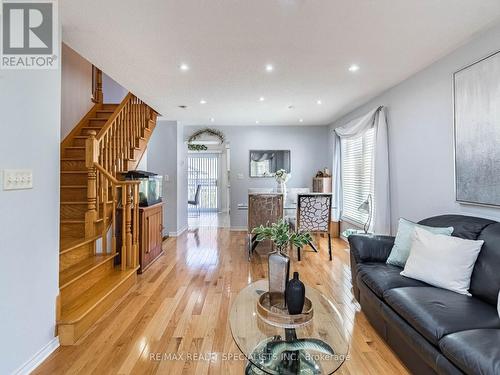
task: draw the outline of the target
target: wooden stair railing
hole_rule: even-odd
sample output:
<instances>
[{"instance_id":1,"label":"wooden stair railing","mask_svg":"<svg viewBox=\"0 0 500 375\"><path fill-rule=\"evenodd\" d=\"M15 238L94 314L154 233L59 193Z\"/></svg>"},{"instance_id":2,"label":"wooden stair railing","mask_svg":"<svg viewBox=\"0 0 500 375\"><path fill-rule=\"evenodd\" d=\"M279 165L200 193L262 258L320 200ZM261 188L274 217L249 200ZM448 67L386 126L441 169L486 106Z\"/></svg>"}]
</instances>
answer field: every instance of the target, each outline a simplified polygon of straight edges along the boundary
<instances>
[{"instance_id":1,"label":"wooden stair railing","mask_svg":"<svg viewBox=\"0 0 500 375\"><path fill-rule=\"evenodd\" d=\"M108 225L106 224L109 216L111 219L111 254L116 254L117 233L121 232L121 269L138 268L138 232L139 206L138 202L139 196L138 191L139 181L119 181L105 170L100 164L94 162L94 166L96 173L96 181L101 180L101 188L97 197L103 202L102 207L103 230L102 237L102 253L108 253L107 238ZM121 225L121 231L117 229L116 211L120 204L123 211ZM108 204L112 204L111 215L107 215L106 208ZM111 198L110 202L107 198ZM110 197L107 196L110 192Z\"/></svg>"},{"instance_id":2,"label":"wooden stair railing","mask_svg":"<svg viewBox=\"0 0 500 375\"><path fill-rule=\"evenodd\" d=\"M59 289L57 329L61 345L75 345L96 322L124 296L136 282L136 272L138 268L139 181L124 181L120 173L136 169L156 125L157 113L130 92L120 104L102 103L102 73L94 68L94 105L65 138L61 144L61 200Z\"/></svg>"},{"instance_id":3,"label":"wooden stair railing","mask_svg":"<svg viewBox=\"0 0 500 375\"><path fill-rule=\"evenodd\" d=\"M139 181L122 181L117 178L119 173L133 168L137 163L135 150L140 150L140 141L147 141L146 133L151 131L156 121L157 113L150 107L131 93L129 93L107 121L99 132L89 130L85 146L85 160L87 171L87 210L85 216L85 237L91 237L100 234L102 238L102 252L116 254L117 234L121 232L121 269L138 267L138 202L139 198L138 189ZM117 229L117 209L121 206L122 211L122 227ZM109 252L108 235L108 228L111 228L111 248Z\"/></svg>"}]
</instances>

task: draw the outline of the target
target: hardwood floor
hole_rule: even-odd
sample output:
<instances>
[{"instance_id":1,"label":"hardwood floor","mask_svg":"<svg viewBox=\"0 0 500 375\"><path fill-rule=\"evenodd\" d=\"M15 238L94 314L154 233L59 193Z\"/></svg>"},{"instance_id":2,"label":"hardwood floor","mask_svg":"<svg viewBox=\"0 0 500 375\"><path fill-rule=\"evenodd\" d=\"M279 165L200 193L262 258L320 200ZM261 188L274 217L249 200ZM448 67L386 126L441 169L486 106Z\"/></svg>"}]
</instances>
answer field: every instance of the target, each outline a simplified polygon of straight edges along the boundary
<instances>
[{"instance_id":1,"label":"hardwood floor","mask_svg":"<svg viewBox=\"0 0 500 375\"><path fill-rule=\"evenodd\" d=\"M34 373L43 374L243 374L245 363L232 338L228 321L228 316L232 302L239 291L250 282L267 277L266 248L258 247L259 256L255 256L250 264L247 260L244 232L234 232L220 228L192 229L176 239L172 238L164 242L165 255L161 257L143 275L139 275L137 285L107 313L102 318L88 335L80 340L76 346L58 348ZM344 317L347 329L352 333L349 358L336 374L408 374L407 370L369 324L351 294L349 256L345 241L335 239L333 245L334 260L329 263L326 242L322 239L320 254L304 251L301 263L296 261L296 253L292 258L292 270L299 271L303 280L329 297ZM169 360L156 360L155 354L171 353ZM232 360L222 360L232 355L236 358Z\"/></svg>"}]
</instances>

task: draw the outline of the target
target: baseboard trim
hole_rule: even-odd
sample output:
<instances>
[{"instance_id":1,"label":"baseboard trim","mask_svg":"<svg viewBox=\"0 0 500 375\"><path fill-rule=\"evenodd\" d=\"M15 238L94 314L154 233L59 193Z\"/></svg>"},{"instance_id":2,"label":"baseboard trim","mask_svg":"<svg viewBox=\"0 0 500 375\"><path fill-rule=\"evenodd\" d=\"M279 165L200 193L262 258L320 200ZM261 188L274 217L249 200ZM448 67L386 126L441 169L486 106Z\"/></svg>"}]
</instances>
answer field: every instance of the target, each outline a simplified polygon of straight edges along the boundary
<instances>
[{"instance_id":1,"label":"baseboard trim","mask_svg":"<svg viewBox=\"0 0 500 375\"><path fill-rule=\"evenodd\" d=\"M245 233L248 229L247 226L231 226L230 229L232 231L245 231Z\"/></svg>"},{"instance_id":2,"label":"baseboard trim","mask_svg":"<svg viewBox=\"0 0 500 375\"><path fill-rule=\"evenodd\" d=\"M187 226L186 226L182 228L176 232L169 232L169 236L172 237L177 237L183 234L188 228Z\"/></svg>"},{"instance_id":3,"label":"baseboard trim","mask_svg":"<svg viewBox=\"0 0 500 375\"><path fill-rule=\"evenodd\" d=\"M28 375L34 370L53 352L60 346L59 339L58 337L55 337L41 349L30 359L26 362L17 370L12 374L17 375Z\"/></svg>"}]
</instances>

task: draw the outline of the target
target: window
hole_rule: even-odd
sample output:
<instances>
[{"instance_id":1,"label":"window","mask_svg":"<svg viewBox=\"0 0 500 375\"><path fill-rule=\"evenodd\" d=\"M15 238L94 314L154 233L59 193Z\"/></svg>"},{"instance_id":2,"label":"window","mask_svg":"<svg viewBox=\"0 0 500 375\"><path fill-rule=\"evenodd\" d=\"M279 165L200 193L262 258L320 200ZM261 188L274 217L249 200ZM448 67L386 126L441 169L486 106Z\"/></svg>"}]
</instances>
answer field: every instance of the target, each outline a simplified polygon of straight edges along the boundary
<instances>
[{"instance_id":1,"label":"window","mask_svg":"<svg viewBox=\"0 0 500 375\"><path fill-rule=\"evenodd\" d=\"M358 207L366 200L369 194L373 195L373 165L374 143L374 127L366 131L363 135L355 138L341 139L341 164L342 186L343 202L342 219L353 223L363 225L366 221L369 215L358 211Z\"/></svg>"}]
</instances>

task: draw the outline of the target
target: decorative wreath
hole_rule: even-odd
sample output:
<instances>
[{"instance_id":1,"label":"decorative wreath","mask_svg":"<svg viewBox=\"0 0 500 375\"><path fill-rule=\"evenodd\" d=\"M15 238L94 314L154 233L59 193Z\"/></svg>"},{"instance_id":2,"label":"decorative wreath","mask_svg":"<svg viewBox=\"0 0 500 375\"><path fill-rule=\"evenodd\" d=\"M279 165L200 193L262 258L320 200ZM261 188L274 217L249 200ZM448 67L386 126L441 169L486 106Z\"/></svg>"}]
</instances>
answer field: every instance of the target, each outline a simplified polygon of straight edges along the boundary
<instances>
[{"instance_id":1,"label":"decorative wreath","mask_svg":"<svg viewBox=\"0 0 500 375\"><path fill-rule=\"evenodd\" d=\"M224 142L225 138L224 134L220 131L216 129L208 128L204 128L194 132L189 138L188 141L188 149L194 151L202 151L207 150L207 146L202 144L192 144L192 142L198 139L203 135L208 135L213 136L218 138L221 144Z\"/></svg>"}]
</instances>

